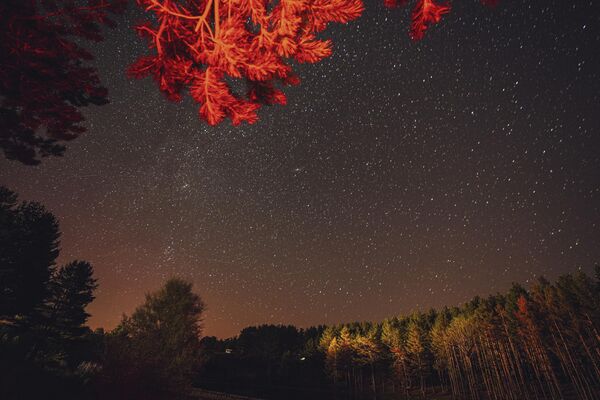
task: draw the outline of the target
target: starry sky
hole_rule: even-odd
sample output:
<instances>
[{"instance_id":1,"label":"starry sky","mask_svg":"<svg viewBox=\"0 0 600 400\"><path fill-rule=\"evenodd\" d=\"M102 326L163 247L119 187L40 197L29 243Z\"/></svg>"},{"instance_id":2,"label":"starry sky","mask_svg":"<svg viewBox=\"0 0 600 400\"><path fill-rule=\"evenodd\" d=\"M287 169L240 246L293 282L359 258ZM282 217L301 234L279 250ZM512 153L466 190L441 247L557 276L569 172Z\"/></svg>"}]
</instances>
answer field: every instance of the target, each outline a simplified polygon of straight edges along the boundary
<instances>
[{"instance_id":1,"label":"starry sky","mask_svg":"<svg viewBox=\"0 0 600 400\"><path fill-rule=\"evenodd\" d=\"M230 337L246 326L263 323L308 325L359 320L378 320L402 313L464 302L472 297L506 290L513 281L526 284L542 274L550 278L581 268L588 272L600 259L600 6L593 1L504 1L492 10L472 1L456 0L453 11L418 44L407 38L409 9L385 10L379 1L366 0L367 11L358 21L326 31L334 42L334 56L318 64L299 67L302 85L287 89L288 105L263 108L256 125L209 127L198 119L196 107L189 99L179 104L168 103L151 80L130 81L123 71L146 47L130 28L142 15L133 7L94 49L100 74L110 92L111 104L85 109L87 134L68 144L67 154L31 168L0 158L0 183L18 192L22 199L40 201L59 217L63 234L61 262L76 258L91 261L100 285L90 310L92 327L112 328L168 277L176 275L192 280L207 305L205 334Z\"/></svg>"}]
</instances>

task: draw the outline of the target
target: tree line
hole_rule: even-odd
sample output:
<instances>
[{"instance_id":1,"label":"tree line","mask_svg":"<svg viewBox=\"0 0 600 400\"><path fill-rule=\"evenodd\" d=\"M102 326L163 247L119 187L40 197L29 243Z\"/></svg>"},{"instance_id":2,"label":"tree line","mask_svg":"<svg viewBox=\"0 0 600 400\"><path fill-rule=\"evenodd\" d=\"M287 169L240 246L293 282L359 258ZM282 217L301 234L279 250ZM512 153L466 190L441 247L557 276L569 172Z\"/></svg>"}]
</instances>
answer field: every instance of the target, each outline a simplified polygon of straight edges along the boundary
<instances>
[{"instance_id":1,"label":"tree line","mask_svg":"<svg viewBox=\"0 0 600 400\"><path fill-rule=\"evenodd\" d=\"M238 336L223 340L202 336L202 316L205 306L190 282L172 277L158 290L146 295L145 301L111 331L89 329L86 308L93 300L98 285L89 262L76 260L59 267L55 264L60 252L60 231L57 219L39 203L18 201L17 194L0 186L0 399L60 398L65 399L184 399L192 386L251 395L269 399L422 398L448 395L455 399L600 399L600 266L596 266L593 278L581 271L559 277L554 284L542 278L528 289L516 284L505 293L471 300L463 305L390 318L380 322L362 322L299 329L293 326L266 325L244 328Z\"/></svg>"},{"instance_id":2,"label":"tree line","mask_svg":"<svg viewBox=\"0 0 600 400\"><path fill-rule=\"evenodd\" d=\"M363 391L367 388L375 394L388 390L408 396L418 394L423 397L438 391L451 393L453 398L468 399L561 399L565 398L596 399L600 397L600 339L597 328L600 321L600 268L597 267L595 280L582 272L562 276L554 283L541 279L528 290L516 284L506 294L474 299L462 306L392 318L377 324L365 323L326 328L319 343L326 356L326 369L332 378L355 390Z\"/></svg>"},{"instance_id":3,"label":"tree line","mask_svg":"<svg viewBox=\"0 0 600 400\"><path fill-rule=\"evenodd\" d=\"M449 395L455 399L560 399L573 398L589 400L600 398L600 337L598 330L600 319L600 267L596 266L594 278L580 271L559 277L554 284L541 277L529 290L515 283L507 293L483 298L477 297L459 307L449 307L390 318L378 323L362 322L310 328L305 330L289 326L262 326L244 329L238 337L222 341L212 338L202 339L205 367L200 384L211 388L237 390L240 394L261 395L267 398L278 398L279 387L288 392L313 390L312 398L333 398L337 396L357 398L423 398Z\"/></svg>"}]
</instances>

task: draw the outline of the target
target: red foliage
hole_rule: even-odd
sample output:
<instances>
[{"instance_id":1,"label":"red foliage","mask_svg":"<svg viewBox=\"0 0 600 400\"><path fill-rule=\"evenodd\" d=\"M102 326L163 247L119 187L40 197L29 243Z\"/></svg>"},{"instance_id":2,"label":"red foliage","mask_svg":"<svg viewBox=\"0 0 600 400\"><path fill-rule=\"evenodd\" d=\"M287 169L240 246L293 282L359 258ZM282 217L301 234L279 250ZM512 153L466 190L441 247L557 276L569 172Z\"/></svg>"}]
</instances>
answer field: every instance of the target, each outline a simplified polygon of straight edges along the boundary
<instances>
[{"instance_id":1,"label":"red foliage","mask_svg":"<svg viewBox=\"0 0 600 400\"><path fill-rule=\"evenodd\" d=\"M346 23L358 17L363 11L363 0L137 0L138 4L154 14L156 18L137 27L139 34L148 40L152 54L138 59L129 69L130 76L137 78L152 76L163 93L171 100L181 101L183 91L188 89L194 100L200 104L200 116L213 126L229 117L235 126L243 121L250 123L257 121L257 111L261 105L286 104L286 98L279 86L299 84L299 78L293 74L291 62L315 63L331 55L331 41L316 38L316 34L325 29L329 22ZM409 35L415 40L421 40L429 26L439 22L442 16L450 11L449 3L438 4L433 0L416 0ZM384 6L391 8L406 5L409 0L384 0ZM246 81L246 90L241 90L236 80ZM481 0L488 5L497 0Z\"/></svg>"},{"instance_id":2,"label":"red foliage","mask_svg":"<svg viewBox=\"0 0 600 400\"><path fill-rule=\"evenodd\" d=\"M524 336L531 336L535 339L537 334L537 330L533 316L530 310L529 303L525 296L521 295L517 300L517 309L514 314L517 319L520 323L520 330Z\"/></svg>"},{"instance_id":3,"label":"red foliage","mask_svg":"<svg viewBox=\"0 0 600 400\"><path fill-rule=\"evenodd\" d=\"M411 18L410 35L413 40L421 40L424 36L425 32L431 24L439 23L442 15L448 13L450 10L450 4L446 3L439 5L432 0L417 0L416 4L412 12ZM408 4L408 0L384 0L384 5L388 8L395 8L406 5ZM493 0L481 0L484 1L495 1Z\"/></svg>"},{"instance_id":4,"label":"red foliage","mask_svg":"<svg viewBox=\"0 0 600 400\"><path fill-rule=\"evenodd\" d=\"M438 23L441 19L442 15L448 13L450 10L449 2L442 5L437 4L432 0L418 0L416 5L412 13L412 20L410 30L411 37L415 40L419 40L423 38L426 31L431 24Z\"/></svg>"},{"instance_id":5,"label":"red foliage","mask_svg":"<svg viewBox=\"0 0 600 400\"><path fill-rule=\"evenodd\" d=\"M257 111L261 105L286 104L286 96L278 86L299 84L299 78L292 73L291 62L315 63L331 55L331 41L318 39L315 34L325 29L329 22L346 23L358 17L363 11L363 0L137 0L139 5L154 13L156 18L137 27L139 34L147 39L153 54L138 59L129 69L130 75L136 78L152 76L163 93L171 100L180 101L184 89L189 89L194 100L200 104L200 116L213 126L229 117L235 126L244 121L252 123L257 120ZM417 0L412 15L410 34L414 40L421 40L429 26L439 22L442 16L450 11L450 3L438 4L431 0ZM384 0L384 6L391 8L406 5L409 0ZM239 90L236 80L246 81L246 91ZM488 5L497 0L481 0Z\"/></svg>"},{"instance_id":6,"label":"red foliage","mask_svg":"<svg viewBox=\"0 0 600 400\"><path fill-rule=\"evenodd\" d=\"M400 6L405 6L408 2L408 0L384 0L384 6L388 8L396 8Z\"/></svg>"},{"instance_id":7,"label":"red foliage","mask_svg":"<svg viewBox=\"0 0 600 400\"><path fill-rule=\"evenodd\" d=\"M431 25L439 22L442 16L450 11L451 7L449 2L447 2L440 4L435 3L434 0L417 0L411 16L410 36L413 40L417 41L422 39L426 31ZM384 0L384 5L388 8L396 8L408 4L408 0ZM481 3L487 6L494 7L499 3L499 0L481 0Z\"/></svg>"},{"instance_id":8,"label":"red foliage","mask_svg":"<svg viewBox=\"0 0 600 400\"><path fill-rule=\"evenodd\" d=\"M235 126L243 121L253 124L257 119L257 110L264 104L286 104L285 94L277 86L298 84L299 80L292 70L292 62L315 63L331 55L331 41L316 38L316 34L325 29L330 22L346 23L360 16L363 10L362 0L189 0L185 1L165 0L137 0L139 4L156 15L156 22L147 22L137 27L138 32L148 40L153 55L139 58L129 69L130 75L137 78L152 76L167 97L176 101L180 100L184 89L189 89L192 98L200 104L200 116L213 126L229 117ZM247 88L244 93L240 93L236 80L245 81Z\"/></svg>"},{"instance_id":9,"label":"red foliage","mask_svg":"<svg viewBox=\"0 0 600 400\"><path fill-rule=\"evenodd\" d=\"M515 314L519 317L528 317L529 315L527 303L527 299L523 296L522 295L518 298L517 303L518 312Z\"/></svg>"},{"instance_id":10,"label":"red foliage","mask_svg":"<svg viewBox=\"0 0 600 400\"><path fill-rule=\"evenodd\" d=\"M66 0L1 0L0 8L0 146L9 159L15 159L27 164L39 164L39 157L62 154L65 148L59 142L73 139L86 130L80 123L84 120L79 108L91 104L105 104L107 92L100 84L96 71L84 64L93 57L78 44L82 39L96 41L102 40L101 25L113 25L108 15L124 10L125 0L81 0L77 2Z\"/></svg>"}]
</instances>

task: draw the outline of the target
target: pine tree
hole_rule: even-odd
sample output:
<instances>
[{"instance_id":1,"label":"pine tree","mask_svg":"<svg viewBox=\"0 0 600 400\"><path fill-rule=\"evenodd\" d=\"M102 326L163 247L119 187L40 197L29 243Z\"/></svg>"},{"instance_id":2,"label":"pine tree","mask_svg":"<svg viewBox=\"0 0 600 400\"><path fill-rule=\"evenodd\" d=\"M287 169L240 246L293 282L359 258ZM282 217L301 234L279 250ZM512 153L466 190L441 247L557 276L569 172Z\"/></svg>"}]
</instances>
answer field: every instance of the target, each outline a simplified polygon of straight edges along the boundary
<instances>
[{"instance_id":1,"label":"pine tree","mask_svg":"<svg viewBox=\"0 0 600 400\"><path fill-rule=\"evenodd\" d=\"M62 267L55 275L52 280L51 291L51 295L48 306L51 321L56 329L65 340L70 340L80 338L87 329L85 325L89 316L85 308L94 300L93 292L98 286L96 281L93 277L93 271L92 267L88 262L82 261L73 261Z\"/></svg>"},{"instance_id":2,"label":"pine tree","mask_svg":"<svg viewBox=\"0 0 600 400\"><path fill-rule=\"evenodd\" d=\"M382 350L376 328L372 328L365 335L357 335L352 342L353 352L353 361L360 367L366 366L369 370L372 390L374 397L376 397L377 389L375 373L375 365L382 359Z\"/></svg>"},{"instance_id":3,"label":"pine tree","mask_svg":"<svg viewBox=\"0 0 600 400\"><path fill-rule=\"evenodd\" d=\"M415 314L409 321L407 329L407 339L406 344L407 356L409 360L410 369L417 379L419 390L424 397L426 393L426 381L428 373L428 356L426 338L426 332L421 324L422 322L422 315Z\"/></svg>"},{"instance_id":4,"label":"pine tree","mask_svg":"<svg viewBox=\"0 0 600 400\"><path fill-rule=\"evenodd\" d=\"M85 262L73 262L55 272L55 261L59 253L59 228L56 218L40 204L24 202L18 204L16 194L0 186L0 355L0 387L6 398L39 398L42 391L42 396L56 397L48 384L50 379L56 393L62 393L82 382L81 373L67 382L61 381L67 376L72 376L81 361L93 358L92 344L86 340L90 330L84 326L88 316L84 309L93 299L92 293L96 286L92 276L91 266ZM46 379L45 384L40 384L41 379Z\"/></svg>"},{"instance_id":5,"label":"pine tree","mask_svg":"<svg viewBox=\"0 0 600 400\"><path fill-rule=\"evenodd\" d=\"M447 309L445 309L438 313L430 332L431 342L431 350L434 360L433 367L437 373L439 379L443 390L445 390L446 381L448 368L449 368L449 357L446 336L446 330L448 327L451 318Z\"/></svg>"},{"instance_id":6,"label":"pine tree","mask_svg":"<svg viewBox=\"0 0 600 400\"><path fill-rule=\"evenodd\" d=\"M49 283L55 268L55 261L59 253L59 229L57 219L40 204L25 202L18 204L16 194L5 188L0 188L0 319L12 324L26 327L39 322L40 314L43 305L50 293Z\"/></svg>"}]
</instances>

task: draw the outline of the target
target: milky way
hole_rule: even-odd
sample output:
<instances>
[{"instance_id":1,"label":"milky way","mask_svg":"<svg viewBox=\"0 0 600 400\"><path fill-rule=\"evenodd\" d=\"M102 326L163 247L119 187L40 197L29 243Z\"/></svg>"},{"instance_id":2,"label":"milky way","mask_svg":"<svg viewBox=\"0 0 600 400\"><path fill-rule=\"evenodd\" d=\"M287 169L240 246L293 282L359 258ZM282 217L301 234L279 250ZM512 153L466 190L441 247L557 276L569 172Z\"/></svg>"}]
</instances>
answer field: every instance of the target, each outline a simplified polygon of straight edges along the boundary
<instances>
[{"instance_id":1,"label":"milky way","mask_svg":"<svg viewBox=\"0 0 600 400\"><path fill-rule=\"evenodd\" d=\"M376 320L413 310L457 304L478 294L485 295L505 290L514 281L526 284L542 274L550 278L582 268L588 272L600 259L600 9L593 1L502 2L494 10L466 0L455 1L453 11L418 44L407 38L408 9L385 10L379 2L368 0L366 15L348 26L335 26L324 34L334 40L334 56L319 64L300 66L301 85L287 90L289 105L264 108L256 125L209 127L202 123L192 102L168 103L150 80L130 81L123 71L146 48L130 29L140 16L132 9L94 50L103 82L110 89L111 105L86 109L88 133L69 144L65 158L46 159L39 167L27 167L0 159L0 182L20 193L23 199L41 201L60 218L63 233L61 261L76 258L92 261L101 287L90 309L92 326L113 327L167 277L177 275L191 279L208 306L205 333L230 337L247 325L265 323L307 325L359 320Z\"/></svg>"}]
</instances>

